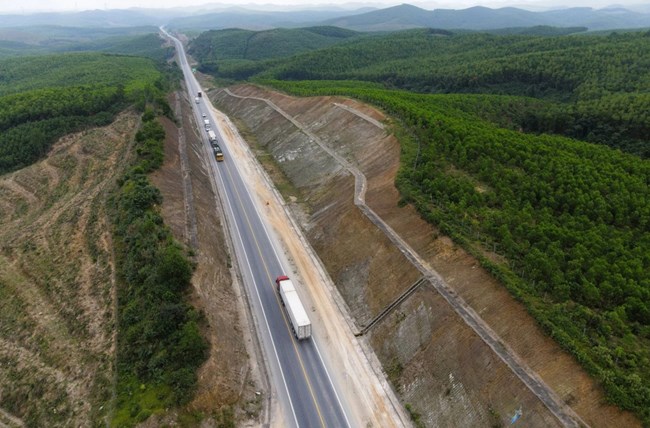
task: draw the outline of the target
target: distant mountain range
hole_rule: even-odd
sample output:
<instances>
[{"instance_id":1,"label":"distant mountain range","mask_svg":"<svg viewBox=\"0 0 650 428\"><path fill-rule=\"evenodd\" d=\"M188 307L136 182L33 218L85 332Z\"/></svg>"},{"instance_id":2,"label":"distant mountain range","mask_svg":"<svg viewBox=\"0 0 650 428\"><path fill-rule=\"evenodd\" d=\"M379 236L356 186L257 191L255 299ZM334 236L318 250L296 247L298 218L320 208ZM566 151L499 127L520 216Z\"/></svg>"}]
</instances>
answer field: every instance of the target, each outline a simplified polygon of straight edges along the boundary
<instances>
[{"instance_id":1,"label":"distant mountain range","mask_svg":"<svg viewBox=\"0 0 650 428\"><path fill-rule=\"evenodd\" d=\"M201 31L212 29L237 28L257 30L282 27L291 28L319 25L335 26L358 31L391 31L424 27L448 29L488 30L515 27L547 26L562 27L585 27L591 30L599 30L650 27L650 14L618 7L600 9L584 8L572 8L541 12L534 12L512 7L493 9L482 7L474 7L460 10L444 9L427 10L407 4L381 9L364 8L351 11L335 8L324 10L311 9L279 12L253 10L238 8L198 11L186 9L150 9L94 10L70 13L41 13L29 15L0 15L0 28L46 25L54 25L76 27L124 27L150 25L165 25L174 29Z\"/></svg>"},{"instance_id":2,"label":"distant mountain range","mask_svg":"<svg viewBox=\"0 0 650 428\"><path fill-rule=\"evenodd\" d=\"M166 25L171 28L187 30L188 29L202 31L211 29L238 28L259 30L272 28L308 26L327 19L333 19L376 10L372 8L363 8L355 10L331 8L326 10L312 9L278 12L253 10L235 7L198 11L182 9L135 9L93 10L78 12L58 12L27 14L14 14L0 15L0 28L31 27L41 25L53 25L69 27L99 27L103 28L160 25Z\"/></svg>"},{"instance_id":3,"label":"distant mountain range","mask_svg":"<svg viewBox=\"0 0 650 428\"><path fill-rule=\"evenodd\" d=\"M336 20L341 18L374 11L374 8L364 8L351 11L338 9L332 10L316 10L312 9L306 10L274 12L249 10L241 8L231 8L210 13L176 18L169 21L168 26L175 29L207 30L212 29L238 28L250 30L261 30L275 28L295 28L316 25L324 20Z\"/></svg>"},{"instance_id":4,"label":"distant mountain range","mask_svg":"<svg viewBox=\"0 0 650 428\"><path fill-rule=\"evenodd\" d=\"M128 9L126 10L117 9L113 10L90 10L79 12L58 12L27 14L22 14L0 15L0 28L37 26L42 25L51 25L69 27L99 27L101 28L161 25L171 19L173 15L166 14L162 11L142 9Z\"/></svg>"},{"instance_id":5,"label":"distant mountain range","mask_svg":"<svg viewBox=\"0 0 650 428\"><path fill-rule=\"evenodd\" d=\"M449 29L461 29L482 30L512 27L550 26L561 27L586 27L590 30L598 30L622 28L641 28L650 27L650 14L636 13L623 8L594 9L590 8L572 8L543 12L533 12L522 9L509 7L497 9L492 9L479 6L461 10L439 9L430 11L406 4L342 18L327 20L321 24L335 26L360 31L391 31L422 27Z\"/></svg>"}]
</instances>

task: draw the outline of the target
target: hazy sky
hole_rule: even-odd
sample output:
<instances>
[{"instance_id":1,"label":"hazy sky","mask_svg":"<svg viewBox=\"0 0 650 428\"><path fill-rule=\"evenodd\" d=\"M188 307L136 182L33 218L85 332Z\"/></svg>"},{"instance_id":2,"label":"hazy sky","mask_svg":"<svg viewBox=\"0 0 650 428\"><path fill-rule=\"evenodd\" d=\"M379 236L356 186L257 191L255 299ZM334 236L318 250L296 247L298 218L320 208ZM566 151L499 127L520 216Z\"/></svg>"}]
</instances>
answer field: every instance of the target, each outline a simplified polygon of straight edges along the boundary
<instances>
[{"instance_id":1,"label":"hazy sky","mask_svg":"<svg viewBox=\"0 0 650 428\"><path fill-rule=\"evenodd\" d=\"M403 3L410 3L429 10L437 8L452 8L459 9L479 5L494 8L508 6L515 6L530 9L547 9L554 6L558 8L572 6L602 7L613 4L643 3L637 0L569 0L513 0L401 0L325 0L319 1L297 0L222 0L215 3L238 5L253 8L253 3L267 6L274 5L284 5L292 7L301 6L313 6L317 4L339 5L353 2L359 7L365 4L371 6L386 7ZM77 11L93 9L115 9L135 7L152 8L163 8L179 6L183 7L205 5L212 2L208 0L0 0L0 12L17 12L30 13L36 11Z\"/></svg>"}]
</instances>

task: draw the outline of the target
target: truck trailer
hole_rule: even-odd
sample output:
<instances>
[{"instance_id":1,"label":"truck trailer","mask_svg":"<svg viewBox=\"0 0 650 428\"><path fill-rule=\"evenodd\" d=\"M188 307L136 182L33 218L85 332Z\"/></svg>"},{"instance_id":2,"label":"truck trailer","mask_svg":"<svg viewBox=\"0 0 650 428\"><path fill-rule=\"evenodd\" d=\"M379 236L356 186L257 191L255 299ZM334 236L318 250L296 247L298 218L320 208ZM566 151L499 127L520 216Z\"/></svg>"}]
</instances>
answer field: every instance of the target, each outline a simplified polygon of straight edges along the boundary
<instances>
[{"instance_id":1,"label":"truck trailer","mask_svg":"<svg viewBox=\"0 0 650 428\"><path fill-rule=\"evenodd\" d=\"M209 130L208 133L209 141L212 143L217 141L217 138L215 132L211 130Z\"/></svg>"},{"instance_id":2,"label":"truck trailer","mask_svg":"<svg viewBox=\"0 0 650 428\"><path fill-rule=\"evenodd\" d=\"M288 316L292 330L298 340L308 339L311 335L312 329L310 321L292 282L288 277L283 275L276 278L277 289Z\"/></svg>"}]
</instances>

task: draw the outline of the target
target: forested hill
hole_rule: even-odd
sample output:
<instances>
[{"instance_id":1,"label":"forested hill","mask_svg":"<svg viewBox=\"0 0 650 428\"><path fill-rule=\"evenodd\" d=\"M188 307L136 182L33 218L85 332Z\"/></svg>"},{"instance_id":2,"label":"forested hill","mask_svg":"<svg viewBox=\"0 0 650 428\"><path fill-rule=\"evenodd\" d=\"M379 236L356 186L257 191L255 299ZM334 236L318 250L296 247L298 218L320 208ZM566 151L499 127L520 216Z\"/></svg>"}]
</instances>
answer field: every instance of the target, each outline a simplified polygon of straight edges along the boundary
<instances>
[{"instance_id":1,"label":"forested hill","mask_svg":"<svg viewBox=\"0 0 650 428\"><path fill-rule=\"evenodd\" d=\"M173 47L161 47L161 39L157 32L152 33L137 35L122 35L104 38L79 43L73 43L60 49L60 51L75 51L79 52L83 51L102 52L136 56L149 58L160 63L173 55Z\"/></svg>"},{"instance_id":2,"label":"forested hill","mask_svg":"<svg viewBox=\"0 0 650 428\"><path fill-rule=\"evenodd\" d=\"M254 31L238 29L215 30L205 32L191 42L189 51L192 56L199 60L204 70L217 68L222 61L233 61L236 65L239 60L258 60L285 57L326 47L360 36L360 33L335 27L309 27L296 29L277 29L262 31Z\"/></svg>"},{"instance_id":3,"label":"forested hill","mask_svg":"<svg viewBox=\"0 0 650 428\"><path fill-rule=\"evenodd\" d=\"M334 80L351 79L376 82L388 87L431 93L472 93L505 94L538 98L547 101L542 108L534 111L519 125L525 130L533 132L550 132L608 145L646 157L650 156L647 140L650 128L650 32L641 32L549 37L518 35L470 34L455 34L442 30L412 30L379 36L354 39L342 44L301 54L288 58L259 61L236 62L216 59L216 76L233 79L266 78L285 80Z\"/></svg>"},{"instance_id":4,"label":"forested hill","mask_svg":"<svg viewBox=\"0 0 650 428\"><path fill-rule=\"evenodd\" d=\"M156 79L160 74L149 59L94 53L71 53L69 54L35 56L20 58L9 58L0 62L0 95L50 87L65 87L83 85L95 85L112 86L123 85L128 92Z\"/></svg>"},{"instance_id":5,"label":"forested hill","mask_svg":"<svg viewBox=\"0 0 650 428\"><path fill-rule=\"evenodd\" d=\"M227 9L209 11L206 13L180 17L170 20L167 25L169 28L182 30L191 29L195 31L219 29L239 28L253 30L265 30L275 28L296 28L316 25L325 20L367 12L375 9L369 7L353 10L349 10L338 8L311 8L302 10L286 11L252 10L239 7L232 7Z\"/></svg>"},{"instance_id":6,"label":"forested hill","mask_svg":"<svg viewBox=\"0 0 650 428\"><path fill-rule=\"evenodd\" d=\"M524 304L546 332L573 355L604 386L611 401L623 408L633 411L648 425L650 421L650 165L648 161L601 146L556 136L523 134L515 124L517 117L544 106L543 102L529 98L493 95L441 94L430 95L383 89L380 85L353 81L266 81L277 88L299 95L347 95L377 105L399 121L408 130L401 139L400 169L396 182L404 203L412 203L423 217L467 249Z\"/></svg>"},{"instance_id":7,"label":"forested hill","mask_svg":"<svg viewBox=\"0 0 650 428\"><path fill-rule=\"evenodd\" d=\"M24 167L46 154L53 142L63 135L88 127L108 124L117 112L130 104L158 96L161 85L161 74L152 60L143 58L93 53L68 54L12 58L0 61L0 173Z\"/></svg>"},{"instance_id":8,"label":"forested hill","mask_svg":"<svg viewBox=\"0 0 650 428\"><path fill-rule=\"evenodd\" d=\"M647 426L650 422L650 186L650 137L650 32L639 32L546 37L525 35L457 34L444 30L427 29L353 38L337 45L287 57L240 61L216 58L212 72L219 78L237 80L251 79L300 95L338 94L355 97L383 108L405 128L397 183L403 202L413 204L425 218L477 257L528 309L546 331L566 349L605 387L610 401L637 414Z\"/></svg>"},{"instance_id":9,"label":"forested hill","mask_svg":"<svg viewBox=\"0 0 650 428\"><path fill-rule=\"evenodd\" d=\"M156 27L177 13L168 10L144 9L114 9L106 10L97 9L93 10L84 10L77 12L47 12L27 14L0 14L0 28L10 28L32 26L43 26L54 25L68 27L101 28L122 27L134 27L147 25ZM17 3L16 8L21 6Z\"/></svg>"},{"instance_id":10,"label":"forested hill","mask_svg":"<svg viewBox=\"0 0 650 428\"><path fill-rule=\"evenodd\" d=\"M168 49L161 49L161 40L158 35L158 29L154 27L87 28L66 27L48 25L8 28L0 28L0 58L5 57L45 54L49 53L73 51L97 51L149 57L158 61L166 58L168 54Z\"/></svg>"}]
</instances>

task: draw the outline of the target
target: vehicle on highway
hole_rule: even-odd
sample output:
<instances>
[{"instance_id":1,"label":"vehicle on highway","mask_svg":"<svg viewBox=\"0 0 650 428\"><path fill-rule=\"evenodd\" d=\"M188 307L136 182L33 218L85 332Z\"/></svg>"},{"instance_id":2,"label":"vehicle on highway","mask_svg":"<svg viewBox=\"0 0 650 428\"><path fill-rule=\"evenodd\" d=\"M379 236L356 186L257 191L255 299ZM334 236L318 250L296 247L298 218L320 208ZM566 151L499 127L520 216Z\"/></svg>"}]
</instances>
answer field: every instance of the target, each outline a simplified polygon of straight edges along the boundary
<instances>
[{"instance_id":1,"label":"vehicle on highway","mask_svg":"<svg viewBox=\"0 0 650 428\"><path fill-rule=\"evenodd\" d=\"M209 141L212 143L217 141L217 138L215 132L211 130L208 130L208 133Z\"/></svg>"},{"instance_id":2,"label":"vehicle on highway","mask_svg":"<svg viewBox=\"0 0 650 428\"><path fill-rule=\"evenodd\" d=\"M202 92L200 91L198 91L197 96L199 98L203 97L202 96Z\"/></svg>"},{"instance_id":3,"label":"vehicle on highway","mask_svg":"<svg viewBox=\"0 0 650 428\"><path fill-rule=\"evenodd\" d=\"M220 162L224 160L224 156L222 151L218 144L214 144L213 146L213 150L215 158L217 162Z\"/></svg>"},{"instance_id":4,"label":"vehicle on highway","mask_svg":"<svg viewBox=\"0 0 650 428\"><path fill-rule=\"evenodd\" d=\"M264 232L265 226L256 205L256 192L247 185L248 174L244 176L233 160L219 162L209 159L211 153L215 158L214 144L220 145L225 159L229 137L227 133L214 136L209 147L201 147L211 170L211 178L218 187L229 225L226 229L230 234L238 256L232 259L242 271L251 275L242 275L242 292L247 296L252 318L260 320L252 325L267 360L259 362L267 367L270 390L278 405L269 421L271 425L280 425L289 427L310 426L346 428L363 424L348 422L348 418L328 371L329 367L321 357L315 342L316 334L312 326L311 339L298 341L295 335L290 333L289 317L282 304L268 272L283 275L282 263L275 250L271 237ZM178 62L181 66L185 77L185 85L189 91L185 96L189 98L202 90L188 63L182 44L178 39L172 38L178 53ZM212 121L212 107L207 96L199 98L199 102L192 111L195 125L203 124L202 112ZM299 290L303 283L294 280L295 285ZM199 135L203 139L210 134ZM310 312L312 307L304 306ZM215 125L214 132L220 129ZM200 132L200 127L194 129Z\"/></svg>"},{"instance_id":5,"label":"vehicle on highway","mask_svg":"<svg viewBox=\"0 0 650 428\"><path fill-rule=\"evenodd\" d=\"M297 293L292 281L285 275L277 277L276 282L278 291L289 318L292 330L298 340L308 339L311 335L311 323Z\"/></svg>"},{"instance_id":6,"label":"vehicle on highway","mask_svg":"<svg viewBox=\"0 0 650 428\"><path fill-rule=\"evenodd\" d=\"M195 103L198 104L199 104L199 98L197 97L195 97Z\"/></svg>"},{"instance_id":7,"label":"vehicle on highway","mask_svg":"<svg viewBox=\"0 0 650 428\"><path fill-rule=\"evenodd\" d=\"M206 113L202 113L202 117L205 118L207 117Z\"/></svg>"}]
</instances>

